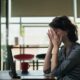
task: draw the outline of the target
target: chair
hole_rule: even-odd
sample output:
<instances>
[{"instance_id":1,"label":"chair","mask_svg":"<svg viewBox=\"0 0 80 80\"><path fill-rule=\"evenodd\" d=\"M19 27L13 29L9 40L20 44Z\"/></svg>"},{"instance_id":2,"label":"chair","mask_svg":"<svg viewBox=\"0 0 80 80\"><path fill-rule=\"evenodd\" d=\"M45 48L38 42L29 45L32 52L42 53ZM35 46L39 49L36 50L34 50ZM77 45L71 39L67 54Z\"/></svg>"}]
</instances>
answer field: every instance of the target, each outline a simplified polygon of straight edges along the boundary
<instances>
[{"instance_id":1,"label":"chair","mask_svg":"<svg viewBox=\"0 0 80 80\"><path fill-rule=\"evenodd\" d=\"M38 59L42 59L43 60L44 59L46 54L44 53L42 54L37 54L36 57Z\"/></svg>"},{"instance_id":2,"label":"chair","mask_svg":"<svg viewBox=\"0 0 80 80\"><path fill-rule=\"evenodd\" d=\"M17 79L21 78L17 75L15 67L15 62L13 60L12 51L11 50L11 46L8 45L7 48L7 53L8 51L7 58L7 69L10 70L9 75L13 78L19 78Z\"/></svg>"},{"instance_id":3,"label":"chair","mask_svg":"<svg viewBox=\"0 0 80 80\"><path fill-rule=\"evenodd\" d=\"M46 53L41 53L43 54L37 54L36 57L37 58L36 65L37 71L40 65L41 66L39 63L44 63L42 62L44 61L40 62L41 61L39 60L44 60Z\"/></svg>"}]
</instances>

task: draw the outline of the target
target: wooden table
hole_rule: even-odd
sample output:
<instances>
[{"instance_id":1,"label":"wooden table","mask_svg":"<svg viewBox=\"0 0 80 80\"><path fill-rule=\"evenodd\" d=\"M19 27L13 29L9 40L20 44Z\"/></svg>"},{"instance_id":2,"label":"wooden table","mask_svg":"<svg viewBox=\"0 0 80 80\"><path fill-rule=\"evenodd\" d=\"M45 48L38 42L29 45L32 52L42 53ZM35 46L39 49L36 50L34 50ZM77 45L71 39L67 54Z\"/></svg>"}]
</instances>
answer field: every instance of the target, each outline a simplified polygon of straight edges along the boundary
<instances>
[{"instance_id":1,"label":"wooden table","mask_svg":"<svg viewBox=\"0 0 80 80\"><path fill-rule=\"evenodd\" d=\"M35 79L33 80L37 79L38 80L38 79L43 80L56 80L56 79L44 76L44 74L42 70L32 70L31 72L30 70L28 74L21 74L21 71L17 71L17 73L20 77L20 79L18 79L19 80L23 79L30 80ZM17 79L11 79L11 77L9 75L9 71L0 71L0 79L1 80L1 79L4 80L2 79L7 80L5 79L10 80L17 80Z\"/></svg>"}]
</instances>

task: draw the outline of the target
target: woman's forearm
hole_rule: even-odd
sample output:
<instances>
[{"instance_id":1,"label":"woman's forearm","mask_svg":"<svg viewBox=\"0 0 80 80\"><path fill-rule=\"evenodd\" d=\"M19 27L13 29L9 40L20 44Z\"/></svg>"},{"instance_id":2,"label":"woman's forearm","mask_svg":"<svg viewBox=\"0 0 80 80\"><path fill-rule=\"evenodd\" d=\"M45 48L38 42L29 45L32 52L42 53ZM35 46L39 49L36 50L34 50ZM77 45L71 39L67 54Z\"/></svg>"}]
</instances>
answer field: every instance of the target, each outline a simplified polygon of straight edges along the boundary
<instances>
[{"instance_id":1,"label":"woman's forearm","mask_svg":"<svg viewBox=\"0 0 80 80\"><path fill-rule=\"evenodd\" d=\"M51 71L53 71L56 67L58 64L58 47L54 47L52 52L51 65Z\"/></svg>"},{"instance_id":2,"label":"woman's forearm","mask_svg":"<svg viewBox=\"0 0 80 80\"><path fill-rule=\"evenodd\" d=\"M44 71L50 68L51 66L51 56L52 50L52 46L49 46L47 53L45 57L44 64L44 68L43 69Z\"/></svg>"}]
</instances>

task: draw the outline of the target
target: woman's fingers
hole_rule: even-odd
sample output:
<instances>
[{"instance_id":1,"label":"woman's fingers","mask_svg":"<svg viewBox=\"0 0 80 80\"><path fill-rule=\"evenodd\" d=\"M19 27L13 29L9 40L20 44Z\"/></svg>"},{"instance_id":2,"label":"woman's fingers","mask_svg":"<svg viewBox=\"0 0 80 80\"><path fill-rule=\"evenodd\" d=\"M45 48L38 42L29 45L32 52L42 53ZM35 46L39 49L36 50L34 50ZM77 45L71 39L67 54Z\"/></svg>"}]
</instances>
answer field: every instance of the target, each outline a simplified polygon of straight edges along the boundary
<instances>
[{"instance_id":1,"label":"woman's fingers","mask_svg":"<svg viewBox=\"0 0 80 80\"><path fill-rule=\"evenodd\" d=\"M52 35L56 35L56 31L55 33L54 29L50 29L50 30L52 34Z\"/></svg>"},{"instance_id":2,"label":"woman's fingers","mask_svg":"<svg viewBox=\"0 0 80 80\"><path fill-rule=\"evenodd\" d=\"M50 29L51 33L55 40L56 38L57 40L58 36L54 30L55 29Z\"/></svg>"},{"instance_id":3,"label":"woman's fingers","mask_svg":"<svg viewBox=\"0 0 80 80\"><path fill-rule=\"evenodd\" d=\"M53 45L58 45L59 46L62 40L62 36L57 34L54 29L51 29L49 30L50 34L49 34L53 43Z\"/></svg>"},{"instance_id":4,"label":"woman's fingers","mask_svg":"<svg viewBox=\"0 0 80 80\"><path fill-rule=\"evenodd\" d=\"M51 41L52 35L52 34L50 30L48 30L48 35Z\"/></svg>"}]
</instances>

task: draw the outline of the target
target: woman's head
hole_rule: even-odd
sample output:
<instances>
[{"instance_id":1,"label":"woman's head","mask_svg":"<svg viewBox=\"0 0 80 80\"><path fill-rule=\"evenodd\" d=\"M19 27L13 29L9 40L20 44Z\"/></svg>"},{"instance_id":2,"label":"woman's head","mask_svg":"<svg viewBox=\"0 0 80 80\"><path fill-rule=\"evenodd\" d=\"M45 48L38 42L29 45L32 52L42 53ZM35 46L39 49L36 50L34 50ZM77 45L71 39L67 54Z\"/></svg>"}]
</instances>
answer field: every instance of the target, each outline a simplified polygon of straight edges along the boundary
<instances>
[{"instance_id":1,"label":"woman's head","mask_svg":"<svg viewBox=\"0 0 80 80\"><path fill-rule=\"evenodd\" d=\"M76 42L78 39L76 26L73 24L72 23L68 18L67 16L62 16L60 17L56 17L55 20L54 18L50 24L49 22L49 26L54 29L59 29L65 32L67 32L67 36L70 41L72 42Z\"/></svg>"}]
</instances>

